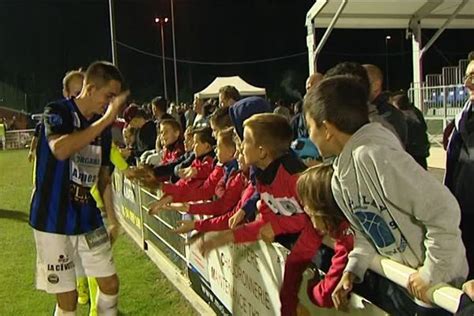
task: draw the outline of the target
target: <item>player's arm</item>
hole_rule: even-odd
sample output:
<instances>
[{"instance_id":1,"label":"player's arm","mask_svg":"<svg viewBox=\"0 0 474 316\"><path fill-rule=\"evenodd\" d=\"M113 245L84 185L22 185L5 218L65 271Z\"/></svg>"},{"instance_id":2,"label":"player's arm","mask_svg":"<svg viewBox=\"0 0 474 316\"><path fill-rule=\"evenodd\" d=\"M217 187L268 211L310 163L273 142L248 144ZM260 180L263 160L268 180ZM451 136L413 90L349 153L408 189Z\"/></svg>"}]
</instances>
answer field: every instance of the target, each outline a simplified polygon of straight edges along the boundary
<instances>
[{"instance_id":1,"label":"player's arm","mask_svg":"<svg viewBox=\"0 0 474 316\"><path fill-rule=\"evenodd\" d=\"M108 166L102 166L99 172L98 187L104 204L104 208L106 213L107 223L107 228L109 232L112 243L117 239L119 233L120 225L117 219L114 208L113 199L112 187L111 182L110 171Z\"/></svg>"}]
</instances>

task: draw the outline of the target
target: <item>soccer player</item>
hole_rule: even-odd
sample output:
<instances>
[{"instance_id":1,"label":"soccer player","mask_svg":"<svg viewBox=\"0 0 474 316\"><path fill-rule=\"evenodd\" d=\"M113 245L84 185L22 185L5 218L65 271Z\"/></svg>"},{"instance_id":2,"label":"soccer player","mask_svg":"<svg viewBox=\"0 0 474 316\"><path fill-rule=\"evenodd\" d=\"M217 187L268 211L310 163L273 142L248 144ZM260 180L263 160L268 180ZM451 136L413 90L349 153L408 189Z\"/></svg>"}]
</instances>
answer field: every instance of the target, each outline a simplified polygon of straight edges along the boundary
<instances>
[{"instance_id":1,"label":"soccer player","mask_svg":"<svg viewBox=\"0 0 474 316\"><path fill-rule=\"evenodd\" d=\"M107 62L94 62L86 71L83 89L76 99L67 99L52 103L45 107L44 117L45 133L41 135L38 143L36 181L31 203L30 224L33 227L37 252L37 271L36 280L37 288L56 295L57 299L55 315L75 315L77 301L76 280L76 269L96 278L99 286L98 301L98 313L104 315L117 315L118 279L113 261L110 243L100 212L90 192L92 186L98 182L99 191L103 193L110 180L108 171L111 142L111 136L108 127L112 124L127 98L129 92L122 92L122 75L116 67Z\"/></svg>"}]
</instances>

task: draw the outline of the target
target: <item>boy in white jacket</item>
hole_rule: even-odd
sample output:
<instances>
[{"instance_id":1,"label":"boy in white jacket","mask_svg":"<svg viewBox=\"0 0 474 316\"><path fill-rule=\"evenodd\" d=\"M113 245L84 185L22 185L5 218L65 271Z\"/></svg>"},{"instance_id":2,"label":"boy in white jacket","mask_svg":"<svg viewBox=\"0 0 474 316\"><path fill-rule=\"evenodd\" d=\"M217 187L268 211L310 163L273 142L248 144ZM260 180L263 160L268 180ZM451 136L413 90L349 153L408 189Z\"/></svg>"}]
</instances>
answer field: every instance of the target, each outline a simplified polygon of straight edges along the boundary
<instances>
[{"instance_id":1,"label":"boy in white jacket","mask_svg":"<svg viewBox=\"0 0 474 316\"><path fill-rule=\"evenodd\" d=\"M305 99L304 109L311 139L318 147L324 157L336 156L332 185L333 193L337 203L350 222L355 234L354 250L349 254L349 260L342 278L332 295L336 308L344 308L347 303L347 295L352 288L353 282L361 282L368 267L376 253L416 269L415 273L410 276L407 288L411 295L427 303L431 301L426 291L431 287L443 281L459 287L467 275L468 270L464 246L462 242L459 228L460 210L457 202L448 189L417 164L415 160L405 152L398 139L388 130L378 123L369 123L367 106L368 91L354 76L336 76L322 81L319 86L309 92Z\"/></svg>"}]
</instances>

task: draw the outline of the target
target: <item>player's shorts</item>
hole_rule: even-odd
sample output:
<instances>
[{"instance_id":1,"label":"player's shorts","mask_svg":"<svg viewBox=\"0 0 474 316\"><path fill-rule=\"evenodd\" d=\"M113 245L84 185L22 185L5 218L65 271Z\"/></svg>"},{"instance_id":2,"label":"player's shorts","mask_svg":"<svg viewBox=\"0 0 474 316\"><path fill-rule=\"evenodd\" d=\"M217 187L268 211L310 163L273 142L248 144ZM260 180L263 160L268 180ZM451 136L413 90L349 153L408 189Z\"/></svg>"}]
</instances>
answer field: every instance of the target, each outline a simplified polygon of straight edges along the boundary
<instances>
[{"instance_id":1,"label":"player's shorts","mask_svg":"<svg viewBox=\"0 0 474 316\"><path fill-rule=\"evenodd\" d=\"M81 276L86 275L92 277L107 277L117 274L113 260L111 244L105 227L102 227L86 234L69 236L45 232L34 230L37 254L36 279L36 288L54 294L68 292L72 291L76 289L76 275Z\"/></svg>"}]
</instances>

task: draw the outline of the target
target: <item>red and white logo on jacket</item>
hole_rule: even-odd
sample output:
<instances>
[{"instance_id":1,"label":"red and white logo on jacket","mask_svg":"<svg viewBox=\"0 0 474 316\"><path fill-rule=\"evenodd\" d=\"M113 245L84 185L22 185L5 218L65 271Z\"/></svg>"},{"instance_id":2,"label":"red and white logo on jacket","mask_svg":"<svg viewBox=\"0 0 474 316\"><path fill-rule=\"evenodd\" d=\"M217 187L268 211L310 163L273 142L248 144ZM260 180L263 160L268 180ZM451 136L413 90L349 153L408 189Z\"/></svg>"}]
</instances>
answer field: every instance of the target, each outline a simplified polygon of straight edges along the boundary
<instances>
[{"instance_id":1,"label":"red and white logo on jacket","mask_svg":"<svg viewBox=\"0 0 474 316\"><path fill-rule=\"evenodd\" d=\"M268 206L274 213L286 216L290 216L294 214L302 213L304 212L302 208L298 202L294 197L281 197L277 198L266 192L260 194L261 200L265 202Z\"/></svg>"}]
</instances>

